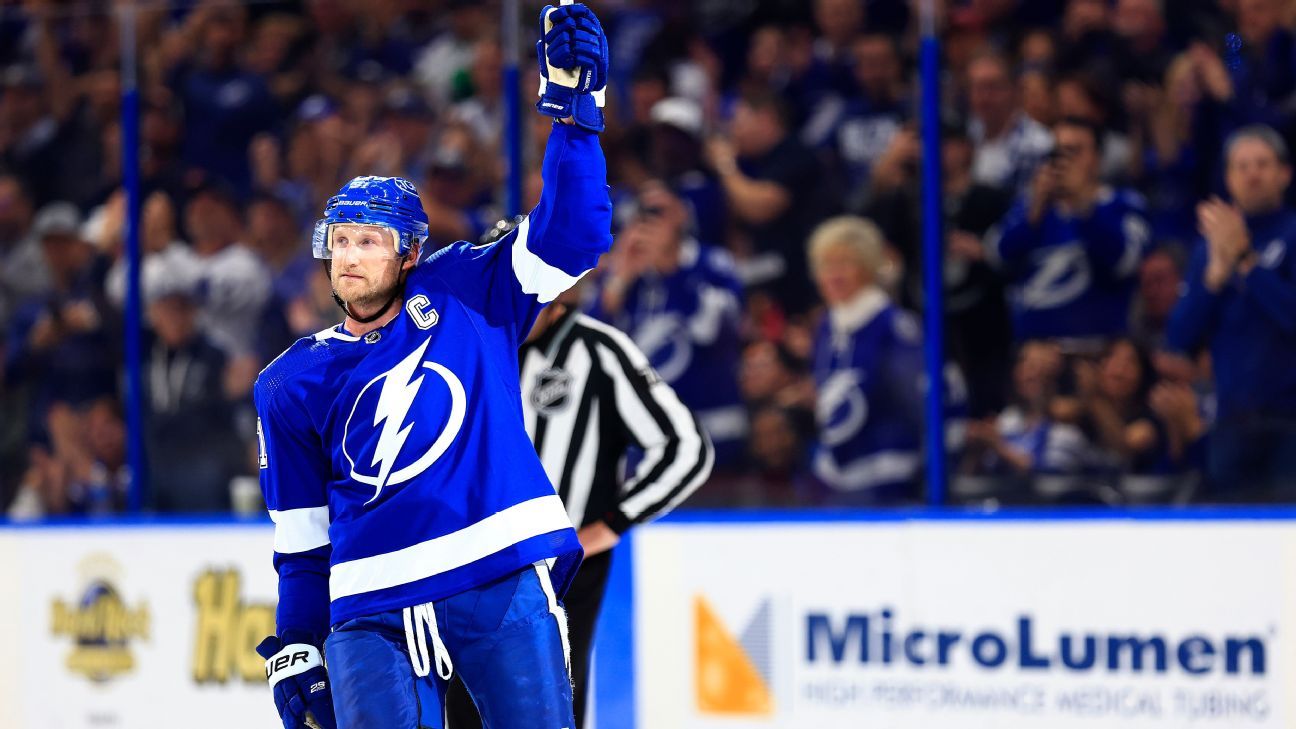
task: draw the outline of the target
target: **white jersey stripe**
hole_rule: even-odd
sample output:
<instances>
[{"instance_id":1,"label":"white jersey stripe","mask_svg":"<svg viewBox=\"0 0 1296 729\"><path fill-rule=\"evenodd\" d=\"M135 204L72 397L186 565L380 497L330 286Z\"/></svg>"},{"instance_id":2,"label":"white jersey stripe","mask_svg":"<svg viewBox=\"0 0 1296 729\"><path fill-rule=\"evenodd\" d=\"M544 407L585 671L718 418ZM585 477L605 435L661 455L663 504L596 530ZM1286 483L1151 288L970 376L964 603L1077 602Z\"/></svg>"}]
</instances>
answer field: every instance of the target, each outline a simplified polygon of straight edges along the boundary
<instances>
[{"instance_id":1,"label":"white jersey stripe","mask_svg":"<svg viewBox=\"0 0 1296 729\"><path fill-rule=\"evenodd\" d=\"M540 303L548 303L573 286L588 270L574 276L544 261L527 247L530 220L528 215L518 227L511 251L511 261L514 273L524 293L536 296Z\"/></svg>"},{"instance_id":2,"label":"white jersey stripe","mask_svg":"<svg viewBox=\"0 0 1296 729\"><path fill-rule=\"evenodd\" d=\"M591 404L588 420L591 425L584 428L584 436L579 444L572 443L570 447L578 447L579 450L569 483L566 506L573 525L577 528L581 528L592 489L598 454L599 423L600 423L599 401L595 399ZM563 440L558 437L551 440ZM572 430L556 432L572 432Z\"/></svg>"},{"instance_id":3,"label":"white jersey stripe","mask_svg":"<svg viewBox=\"0 0 1296 729\"><path fill-rule=\"evenodd\" d=\"M276 525L274 539L274 551L284 554L305 552L331 543L328 533L330 523L329 510L326 506L275 511L269 510L270 517Z\"/></svg>"},{"instance_id":4,"label":"white jersey stripe","mask_svg":"<svg viewBox=\"0 0 1296 729\"><path fill-rule=\"evenodd\" d=\"M505 509L457 531L394 551L339 563L332 565L329 584L332 600L405 584L437 575L470 564L532 537L572 528L565 509L557 493L525 501Z\"/></svg>"},{"instance_id":5,"label":"white jersey stripe","mask_svg":"<svg viewBox=\"0 0 1296 729\"><path fill-rule=\"evenodd\" d=\"M838 464L827 451L821 451L814 460L813 469L816 475L833 487L845 491L861 491L888 483L913 479L918 472L921 464L918 452L889 450L880 451L858 459L843 467Z\"/></svg>"}]
</instances>

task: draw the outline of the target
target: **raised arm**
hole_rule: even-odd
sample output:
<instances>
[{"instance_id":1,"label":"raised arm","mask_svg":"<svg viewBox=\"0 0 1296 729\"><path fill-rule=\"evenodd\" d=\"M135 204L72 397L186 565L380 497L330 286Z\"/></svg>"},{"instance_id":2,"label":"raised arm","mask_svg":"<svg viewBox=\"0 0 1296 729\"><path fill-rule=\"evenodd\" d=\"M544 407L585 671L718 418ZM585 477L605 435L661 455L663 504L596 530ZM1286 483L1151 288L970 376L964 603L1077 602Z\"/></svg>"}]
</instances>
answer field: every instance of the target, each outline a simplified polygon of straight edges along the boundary
<instances>
[{"instance_id":1,"label":"raised arm","mask_svg":"<svg viewBox=\"0 0 1296 729\"><path fill-rule=\"evenodd\" d=\"M994 225L985 235L984 242L987 261L996 268L1006 271L1012 271L1037 248L1043 244L1042 230L1030 221L1026 205L1018 204L1011 209L998 224Z\"/></svg>"},{"instance_id":2,"label":"raised arm","mask_svg":"<svg viewBox=\"0 0 1296 729\"><path fill-rule=\"evenodd\" d=\"M1035 174L1029 192L1011 208L1000 221L985 234L986 258L993 266L1010 271L1044 243L1043 228L1052 210L1057 187L1057 175L1055 165L1042 165Z\"/></svg>"},{"instance_id":3,"label":"raised arm","mask_svg":"<svg viewBox=\"0 0 1296 729\"><path fill-rule=\"evenodd\" d=\"M540 17L542 38L537 42L538 65L541 72L539 99L535 107L540 113L555 118L542 165L543 188L539 203L520 227L512 251L512 266L524 293L534 295L542 305L550 301L597 265L598 257L610 248L612 208L607 186L606 162L597 136L604 128L603 107L609 58L607 38L597 17L584 4L570 4L559 7L545 6Z\"/></svg>"},{"instance_id":4,"label":"raised arm","mask_svg":"<svg viewBox=\"0 0 1296 729\"><path fill-rule=\"evenodd\" d=\"M612 206L606 182L606 162L596 133L574 125L558 122L553 125L542 166L543 189L539 202L518 228L510 250L512 268L523 293L535 296L541 304L547 303L576 283L582 276L597 265L598 258L610 248Z\"/></svg>"},{"instance_id":5,"label":"raised arm","mask_svg":"<svg viewBox=\"0 0 1296 729\"><path fill-rule=\"evenodd\" d=\"M596 134L568 124L555 123L548 142L542 169L544 188L539 204L514 229L493 243L475 246L464 242L437 252L425 263L455 292L464 304L483 313L489 325L511 331L519 343L530 329L541 308L571 287L597 265L599 258L611 245L611 204L606 185L606 167ZM454 259L442 269L439 258Z\"/></svg>"},{"instance_id":6,"label":"raised arm","mask_svg":"<svg viewBox=\"0 0 1296 729\"><path fill-rule=\"evenodd\" d=\"M442 256L457 256L460 266L448 268L443 277L465 303L484 312L493 326L510 326L519 340L530 328L541 307L554 299L597 265L599 256L610 248L612 207L607 185L606 163L597 135L603 128L601 101L607 70L607 45L601 26L587 7L579 4L545 8L541 16L543 38L537 45L542 73L539 112L554 118L541 169L543 187L539 203L515 229L494 243L476 247L464 243L433 256L431 262Z\"/></svg>"},{"instance_id":7,"label":"raised arm","mask_svg":"<svg viewBox=\"0 0 1296 729\"><path fill-rule=\"evenodd\" d=\"M1189 265L1184 281L1184 292L1173 309L1167 329L1167 348L1173 351L1192 356L1212 337L1218 326L1219 313L1222 300L1220 294L1209 289L1205 281L1207 262L1207 243L1202 242L1195 251Z\"/></svg>"}]
</instances>

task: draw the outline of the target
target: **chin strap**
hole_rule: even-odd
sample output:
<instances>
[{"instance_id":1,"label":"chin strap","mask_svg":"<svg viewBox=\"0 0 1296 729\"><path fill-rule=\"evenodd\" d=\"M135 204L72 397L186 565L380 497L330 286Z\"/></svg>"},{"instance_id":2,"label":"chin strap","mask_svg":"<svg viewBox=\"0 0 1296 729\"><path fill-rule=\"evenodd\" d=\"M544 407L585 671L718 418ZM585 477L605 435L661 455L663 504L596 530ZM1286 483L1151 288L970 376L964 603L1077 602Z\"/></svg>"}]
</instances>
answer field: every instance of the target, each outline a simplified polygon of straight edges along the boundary
<instances>
[{"instance_id":1,"label":"chin strap","mask_svg":"<svg viewBox=\"0 0 1296 729\"><path fill-rule=\"evenodd\" d=\"M406 275L402 272L397 286L385 304L373 314L367 317L358 317L350 311L347 305L333 289L332 296L334 301L347 317L358 323L365 324L372 322L384 315L397 300L403 297L405 287ZM331 282L331 260L323 260L327 275Z\"/></svg>"}]
</instances>

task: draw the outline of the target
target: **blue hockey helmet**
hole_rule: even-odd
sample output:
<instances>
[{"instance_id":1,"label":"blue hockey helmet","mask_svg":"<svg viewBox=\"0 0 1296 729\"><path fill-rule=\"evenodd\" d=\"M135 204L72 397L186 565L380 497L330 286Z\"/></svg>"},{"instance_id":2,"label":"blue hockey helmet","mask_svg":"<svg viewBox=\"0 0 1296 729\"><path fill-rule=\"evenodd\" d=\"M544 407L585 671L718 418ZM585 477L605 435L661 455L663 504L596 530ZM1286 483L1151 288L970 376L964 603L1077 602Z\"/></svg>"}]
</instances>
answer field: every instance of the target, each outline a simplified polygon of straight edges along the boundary
<instances>
[{"instance_id":1,"label":"blue hockey helmet","mask_svg":"<svg viewBox=\"0 0 1296 729\"><path fill-rule=\"evenodd\" d=\"M323 217L315 223L312 241L314 257L318 259L332 259L331 227L338 224L383 226L392 232L394 243L394 258L408 255L415 244L422 244L428 238L428 219L415 186L408 179L397 177L360 176L353 179L341 188L338 193L327 201Z\"/></svg>"}]
</instances>

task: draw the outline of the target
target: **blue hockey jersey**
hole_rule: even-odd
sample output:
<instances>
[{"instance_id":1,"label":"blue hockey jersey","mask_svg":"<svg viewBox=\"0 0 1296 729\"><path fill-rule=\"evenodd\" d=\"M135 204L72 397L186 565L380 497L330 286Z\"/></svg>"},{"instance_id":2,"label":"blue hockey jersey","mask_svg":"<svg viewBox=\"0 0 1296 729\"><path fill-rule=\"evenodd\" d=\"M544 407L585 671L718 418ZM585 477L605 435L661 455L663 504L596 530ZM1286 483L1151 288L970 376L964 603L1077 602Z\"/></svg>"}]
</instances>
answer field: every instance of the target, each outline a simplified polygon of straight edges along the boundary
<instances>
[{"instance_id":1,"label":"blue hockey jersey","mask_svg":"<svg viewBox=\"0 0 1296 729\"><path fill-rule=\"evenodd\" d=\"M681 248L679 269L664 276L651 272L640 277L627 290L622 309L613 315L601 309L601 296L595 296L590 315L628 333L662 379L674 389L681 401L696 415L716 446L718 464L734 461L742 456L748 421L736 378L741 354L740 328L743 292L727 252L688 239Z\"/></svg>"},{"instance_id":2,"label":"blue hockey jersey","mask_svg":"<svg viewBox=\"0 0 1296 729\"><path fill-rule=\"evenodd\" d=\"M1081 218L1063 215L1055 208L1049 208L1038 225L1032 226L1027 219L1027 201L1019 202L986 237L988 257L1009 282L1014 334L1017 340L1065 338L1107 338L1126 332L1138 267L1147 250L1150 235L1142 201L1135 193L1105 189L1089 217Z\"/></svg>"},{"instance_id":3,"label":"blue hockey jersey","mask_svg":"<svg viewBox=\"0 0 1296 729\"><path fill-rule=\"evenodd\" d=\"M577 127L555 124L543 163L544 195L526 220L501 240L483 247L462 243L443 249L409 271L400 315L364 337L354 337L338 326L298 341L260 374L254 393L259 420L261 484L275 524L275 565L280 577L279 632L300 631L322 638L331 623L444 598L544 559L555 558L554 583L565 587L582 552L564 508L530 444L523 422L518 379L518 348L542 306L576 282L609 247L611 214L604 159L596 135Z\"/></svg>"},{"instance_id":4,"label":"blue hockey jersey","mask_svg":"<svg viewBox=\"0 0 1296 729\"><path fill-rule=\"evenodd\" d=\"M903 99L887 103L879 103L871 100L863 92L850 96L831 95L820 101L801 133L803 142L814 148L831 150L842 170L848 190L855 190L869 181L873 165L881 158L909 118L910 99Z\"/></svg>"},{"instance_id":5,"label":"blue hockey jersey","mask_svg":"<svg viewBox=\"0 0 1296 729\"><path fill-rule=\"evenodd\" d=\"M1185 291L1172 314L1167 334L1169 348L1190 355L1207 345L1210 350L1218 397L1218 417L1223 420L1261 416L1289 419L1296 417L1296 322L1296 213L1286 210L1270 214L1248 217L1246 222L1258 257L1256 266L1245 277L1238 275L1216 294L1205 289L1204 274L1208 259L1205 241L1199 242L1185 277Z\"/></svg>"},{"instance_id":6,"label":"blue hockey jersey","mask_svg":"<svg viewBox=\"0 0 1296 729\"><path fill-rule=\"evenodd\" d=\"M817 330L814 349L814 375L817 388L817 416L819 436L812 466L816 477L835 490L852 492L907 488L915 484L920 468L923 358L920 343L920 329L914 316L892 305L884 293L877 289L868 289L850 302L831 310Z\"/></svg>"}]
</instances>

